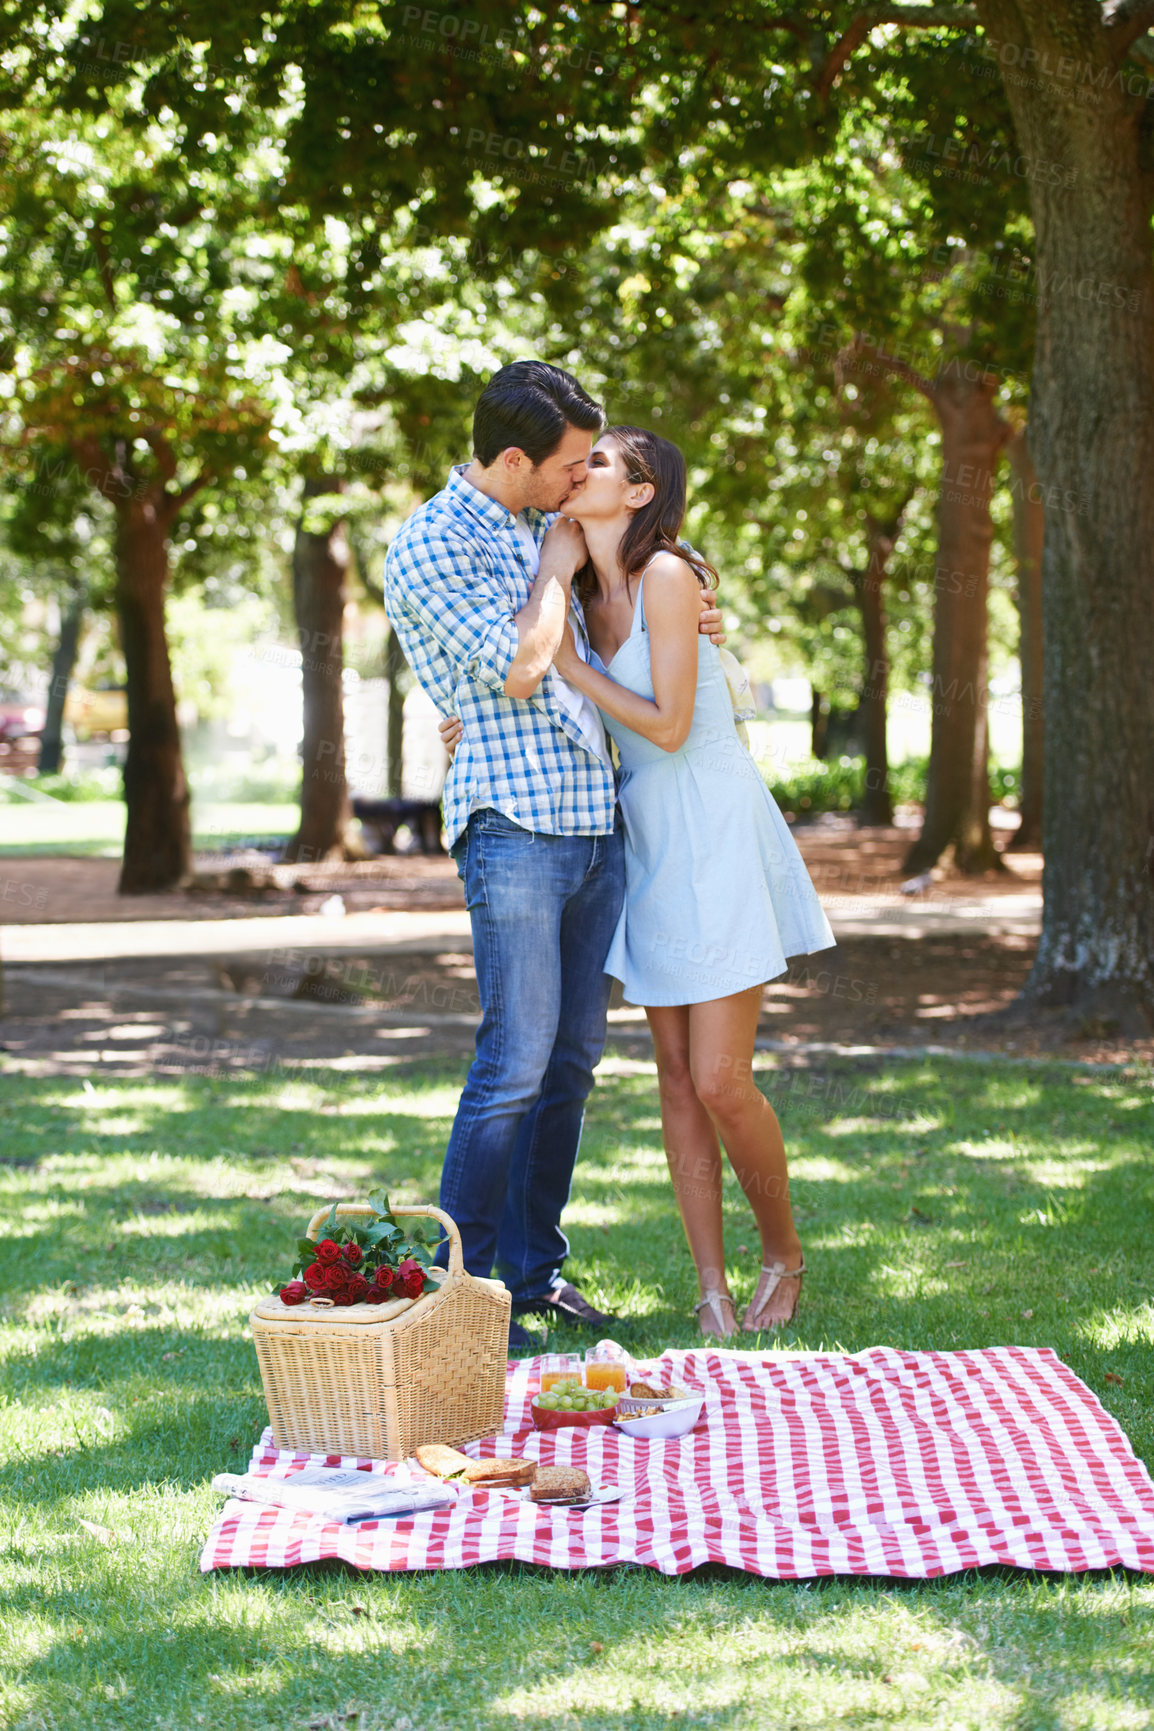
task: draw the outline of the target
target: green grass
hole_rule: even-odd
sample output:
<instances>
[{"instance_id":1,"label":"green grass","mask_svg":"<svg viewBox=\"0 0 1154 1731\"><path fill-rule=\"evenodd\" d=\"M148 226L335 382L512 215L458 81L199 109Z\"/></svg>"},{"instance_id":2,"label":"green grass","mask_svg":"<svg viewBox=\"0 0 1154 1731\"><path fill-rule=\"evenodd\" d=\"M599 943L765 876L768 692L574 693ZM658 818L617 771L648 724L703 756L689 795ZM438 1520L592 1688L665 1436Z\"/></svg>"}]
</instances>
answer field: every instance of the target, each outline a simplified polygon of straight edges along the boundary
<instances>
[{"instance_id":1,"label":"green grass","mask_svg":"<svg viewBox=\"0 0 1154 1731\"><path fill-rule=\"evenodd\" d=\"M188 1731L569 1728L603 1731L680 1726L1102 1731L1154 1725L1154 1583L1121 1573L1065 1578L991 1569L924 1584L864 1580L772 1584L716 1569L673 1581L636 1569L568 1576L516 1565L409 1577L359 1576L340 1566L200 1577L198 1548L219 1506L210 1475L244 1462L265 1417L246 1321L253 1300L289 1262L295 1233L319 1200L385 1183L396 1198L432 1197L461 1071L410 1066L376 1076L196 1078L151 1081L7 1078L0 1163L10 1231L1 1246L0 1723L17 1731ZM801 1233L812 1270L796 1325L772 1344L857 1350L876 1344L946 1349L1012 1342L1052 1345L1105 1401L1148 1463L1154 1459L1150 1076L889 1061L763 1078L786 1126ZM693 1343L692 1277L664 1174L651 1073L606 1076L595 1093L568 1221L574 1276L593 1297L629 1313L636 1350ZM733 1186L726 1221L733 1285L746 1298L756 1261L745 1207Z\"/></svg>"},{"instance_id":2,"label":"green grass","mask_svg":"<svg viewBox=\"0 0 1154 1731\"><path fill-rule=\"evenodd\" d=\"M11 804L0 807L0 858L33 854L79 855L120 858L123 847L125 806L118 800ZM194 847L199 851L227 849L242 839L292 835L299 822L299 808L296 804L274 803L220 804L196 801L192 810Z\"/></svg>"}]
</instances>

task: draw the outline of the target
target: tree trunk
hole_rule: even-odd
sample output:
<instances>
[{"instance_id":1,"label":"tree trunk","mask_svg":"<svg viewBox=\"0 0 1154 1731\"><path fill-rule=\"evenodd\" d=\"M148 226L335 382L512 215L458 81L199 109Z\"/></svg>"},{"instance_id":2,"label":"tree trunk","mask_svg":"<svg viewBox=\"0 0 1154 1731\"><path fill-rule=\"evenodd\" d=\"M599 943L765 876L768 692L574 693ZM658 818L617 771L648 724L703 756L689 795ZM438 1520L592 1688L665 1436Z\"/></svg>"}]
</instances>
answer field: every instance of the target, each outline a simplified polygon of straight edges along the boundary
<instances>
[{"instance_id":1,"label":"tree trunk","mask_svg":"<svg viewBox=\"0 0 1154 1731\"><path fill-rule=\"evenodd\" d=\"M343 701L343 622L349 554L343 523L339 519L318 533L305 528L308 498L343 491L343 482L330 476L305 481L305 504L296 534L292 566L294 608L302 657L303 733L300 825L284 856L288 861L312 861L348 857L357 851L351 834L352 816L346 777Z\"/></svg>"},{"instance_id":2,"label":"tree trunk","mask_svg":"<svg viewBox=\"0 0 1154 1731\"><path fill-rule=\"evenodd\" d=\"M829 701L815 688L811 688L811 753L814 758L824 760L828 753L828 739L830 708Z\"/></svg>"},{"instance_id":3,"label":"tree trunk","mask_svg":"<svg viewBox=\"0 0 1154 1731\"><path fill-rule=\"evenodd\" d=\"M406 664L401 645L395 631L390 627L385 654L385 673L387 684L386 772L386 792L388 797L395 798L402 796L403 732L404 693L400 677Z\"/></svg>"},{"instance_id":4,"label":"tree trunk","mask_svg":"<svg viewBox=\"0 0 1154 1731\"><path fill-rule=\"evenodd\" d=\"M887 733L888 683L889 667L883 587L905 506L892 521L883 523L872 517L868 518L867 537L868 556L866 570L851 573L862 624L864 655L864 677L858 712L864 738L866 769L862 821L866 825L889 825L893 820L893 802L889 787Z\"/></svg>"},{"instance_id":5,"label":"tree trunk","mask_svg":"<svg viewBox=\"0 0 1154 1731\"><path fill-rule=\"evenodd\" d=\"M1013 532L1018 581L1016 599L1019 618L1019 652L1023 742L1019 808L1021 820L1008 848L1036 851L1042 844L1043 723L1042 570L1045 513L1024 427L1008 441L1007 451L1013 471Z\"/></svg>"},{"instance_id":6,"label":"tree trunk","mask_svg":"<svg viewBox=\"0 0 1154 1731\"><path fill-rule=\"evenodd\" d=\"M77 588L63 610L59 640L53 657L44 728L41 736L38 766L40 774L55 774L61 771L63 764L63 721L68 692L76 663L86 603L84 588Z\"/></svg>"},{"instance_id":7,"label":"tree trunk","mask_svg":"<svg viewBox=\"0 0 1154 1731\"><path fill-rule=\"evenodd\" d=\"M1038 288L1035 361L1030 407L1030 445L1046 508L1043 577L1045 751L1043 809L1045 896L1042 937L1024 996L1029 1002L1072 1005L1075 1013L1136 1033L1154 1023L1154 485L1154 267L1150 245L1154 182L1146 75L1117 62L1116 33L1101 27L1099 9L1069 0L977 0L988 33L1054 69L1074 66L1080 76L1007 76L1006 88L1020 146L1047 174L1030 176Z\"/></svg>"},{"instance_id":8,"label":"tree trunk","mask_svg":"<svg viewBox=\"0 0 1154 1731\"><path fill-rule=\"evenodd\" d=\"M387 797L400 797L402 790L402 745L404 693L400 679L407 664L399 640L390 625L384 648L383 669L387 696L385 754L385 793ZM361 542L350 533L348 538L362 585L371 598L384 610L385 600L383 585L375 581L370 573L367 555Z\"/></svg>"},{"instance_id":9,"label":"tree trunk","mask_svg":"<svg viewBox=\"0 0 1154 1731\"><path fill-rule=\"evenodd\" d=\"M988 569L992 530L990 503L998 454L1009 430L993 403L998 380L970 363L953 361L935 381L932 396L942 427L943 473L939 504L939 555L935 575L931 750L922 833L905 860L905 871L925 873L951 847L956 868L971 875L1002 866L989 825L987 646Z\"/></svg>"},{"instance_id":10,"label":"tree trunk","mask_svg":"<svg viewBox=\"0 0 1154 1731\"><path fill-rule=\"evenodd\" d=\"M129 742L124 771L126 828L119 894L134 894L170 890L188 876L191 868L190 797L184 769L165 625L165 597L168 575L168 536L175 510L159 485L116 505L116 604L126 668Z\"/></svg>"}]
</instances>

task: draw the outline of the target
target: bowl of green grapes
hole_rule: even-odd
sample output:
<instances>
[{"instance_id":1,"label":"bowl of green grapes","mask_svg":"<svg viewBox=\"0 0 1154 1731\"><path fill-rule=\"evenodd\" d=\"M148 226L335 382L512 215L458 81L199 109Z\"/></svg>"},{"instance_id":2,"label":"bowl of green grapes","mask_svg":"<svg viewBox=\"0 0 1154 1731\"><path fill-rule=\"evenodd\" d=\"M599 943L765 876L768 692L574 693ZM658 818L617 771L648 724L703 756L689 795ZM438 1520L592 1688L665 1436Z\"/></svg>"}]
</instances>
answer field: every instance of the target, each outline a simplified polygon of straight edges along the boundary
<instances>
[{"instance_id":1,"label":"bowl of green grapes","mask_svg":"<svg viewBox=\"0 0 1154 1731\"><path fill-rule=\"evenodd\" d=\"M546 1431L571 1426L610 1425L616 1415L618 1393L615 1389L600 1390L590 1389L576 1379L556 1381L546 1393L537 1396L532 1403L532 1414L535 1428Z\"/></svg>"}]
</instances>

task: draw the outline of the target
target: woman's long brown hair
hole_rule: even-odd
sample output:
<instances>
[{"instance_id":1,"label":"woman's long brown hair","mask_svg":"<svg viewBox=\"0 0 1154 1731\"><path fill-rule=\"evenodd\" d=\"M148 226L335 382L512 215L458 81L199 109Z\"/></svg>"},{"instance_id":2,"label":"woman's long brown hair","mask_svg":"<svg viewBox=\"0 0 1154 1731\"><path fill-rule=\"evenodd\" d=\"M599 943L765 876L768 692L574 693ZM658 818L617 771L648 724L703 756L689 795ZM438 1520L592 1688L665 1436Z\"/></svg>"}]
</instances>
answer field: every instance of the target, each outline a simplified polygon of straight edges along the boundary
<instances>
[{"instance_id":1,"label":"woman's long brown hair","mask_svg":"<svg viewBox=\"0 0 1154 1731\"><path fill-rule=\"evenodd\" d=\"M604 437L612 438L622 455L628 479L632 484L649 483L654 486L654 497L632 514L619 548L619 558L625 574L627 591L633 575L639 573L656 553L666 550L685 560L693 570L702 588L717 588L717 571L700 555L679 539L687 501L687 473L683 455L675 444L645 429L629 426L607 427ZM592 562L588 560L574 578L574 588L583 606L596 594L597 584Z\"/></svg>"}]
</instances>

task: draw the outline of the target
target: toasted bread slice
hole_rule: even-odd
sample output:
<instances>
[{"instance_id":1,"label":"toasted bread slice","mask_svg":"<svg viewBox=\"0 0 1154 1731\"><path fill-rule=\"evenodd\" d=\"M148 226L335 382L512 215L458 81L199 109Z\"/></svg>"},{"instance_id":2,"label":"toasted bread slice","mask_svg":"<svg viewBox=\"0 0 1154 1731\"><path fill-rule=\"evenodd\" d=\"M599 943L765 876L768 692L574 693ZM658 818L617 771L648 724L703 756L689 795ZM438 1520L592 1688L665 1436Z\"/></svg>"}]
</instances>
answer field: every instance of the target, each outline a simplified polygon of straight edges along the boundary
<instances>
[{"instance_id":1,"label":"toasted bread slice","mask_svg":"<svg viewBox=\"0 0 1154 1731\"><path fill-rule=\"evenodd\" d=\"M458 1450L439 1444L427 1444L417 1448L415 1452L415 1457L419 1465L427 1471L443 1479L456 1478L476 1464Z\"/></svg>"},{"instance_id":2,"label":"toasted bread slice","mask_svg":"<svg viewBox=\"0 0 1154 1731\"><path fill-rule=\"evenodd\" d=\"M533 1461L518 1457L476 1461L453 1448L437 1444L420 1446L415 1452L416 1461L427 1471L443 1479L481 1485L522 1485L531 1483L537 1466Z\"/></svg>"},{"instance_id":3,"label":"toasted bread slice","mask_svg":"<svg viewBox=\"0 0 1154 1731\"><path fill-rule=\"evenodd\" d=\"M582 1500L591 1494L590 1480L584 1470L570 1466L554 1465L538 1467L530 1492L531 1500L538 1502L548 1500Z\"/></svg>"},{"instance_id":4,"label":"toasted bread slice","mask_svg":"<svg viewBox=\"0 0 1154 1731\"><path fill-rule=\"evenodd\" d=\"M528 1459L516 1457L476 1461L469 1461L462 1477L465 1483L483 1486L489 1484L523 1485L532 1483L538 1470L536 1463Z\"/></svg>"}]
</instances>

